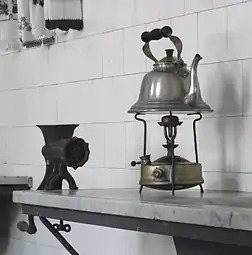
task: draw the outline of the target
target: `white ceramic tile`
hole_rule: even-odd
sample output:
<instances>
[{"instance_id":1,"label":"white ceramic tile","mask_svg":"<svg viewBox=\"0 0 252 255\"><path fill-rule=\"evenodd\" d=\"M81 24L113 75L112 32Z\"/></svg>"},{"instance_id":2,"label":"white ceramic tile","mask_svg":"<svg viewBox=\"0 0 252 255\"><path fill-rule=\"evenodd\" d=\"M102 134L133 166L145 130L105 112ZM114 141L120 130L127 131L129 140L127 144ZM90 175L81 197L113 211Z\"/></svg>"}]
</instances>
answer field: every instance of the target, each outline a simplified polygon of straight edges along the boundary
<instances>
[{"instance_id":1,"label":"white ceramic tile","mask_svg":"<svg viewBox=\"0 0 252 255\"><path fill-rule=\"evenodd\" d=\"M250 32L252 27L252 26L248 20L250 19L252 11L252 2L247 2L242 4L231 6L227 8L228 16L228 58L233 60L234 59L247 58L252 55L251 42L252 44L252 36Z\"/></svg>"},{"instance_id":2,"label":"white ceramic tile","mask_svg":"<svg viewBox=\"0 0 252 255\"><path fill-rule=\"evenodd\" d=\"M158 13L159 19L165 19L169 18L183 15L185 10L185 5L184 0L175 0L177 1L169 0L160 0L159 15Z\"/></svg>"},{"instance_id":3,"label":"white ceramic tile","mask_svg":"<svg viewBox=\"0 0 252 255\"><path fill-rule=\"evenodd\" d=\"M125 168L125 127L124 123L120 123L118 124L107 124L105 127L105 161L106 167L117 168Z\"/></svg>"},{"instance_id":4,"label":"white ceramic tile","mask_svg":"<svg viewBox=\"0 0 252 255\"><path fill-rule=\"evenodd\" d=\"M0 109L1 123L0 125L4 126L9 125L18 125L21 123L25 116L24 117L25 101L25 96L22 90L12 90L14 91L9 91L1 92L0 95L0 102L1 106Z\"/></svg>"},{"instance_id":5,"label":"white ceramic tile","mask_svg":"<svg viewBox=\"0 0 252 255\"><path fill-rule=\"evenodd\" d=\"M116 28L116 24L115 23L117 1L113 0L104 1L98 0L83 0L83 10L84 24L84 28L82 32L85 35L91 35L107 31L110 31Z\"/></svg>"},{"instance_id":6,"label":"white ceramic tile","mask_svg":"<svg viewBox=\"0 0 252 255\"><path fill-rule=\"evenodd\" d=\"M213 0L203 0L205 1L199 0L185 0L185 13L200 12L206 10L212 9L213 7Z\"/></svg>"},{"instance_id":7,"label":"white ceramic tile","mask_svg":"<svg viewBox=\"0 0 252 255\"><path fill-rule=\"evenodd\" d=\"M236 139L238 144L237 143L236 149L238 146L237 157L236 155L238 164L239 164L236 170L236 172L243 172L250 173L251 171L250 163L251 159L251 152L250 154L252 141L250 133L252 125L252 118L250 117L246 117L240 120L239 130L240 131L235 134L238 134Z\"/></svg>"},{"instance_id":8,"label":"white ceramic tile","mask_svg":"<svg viewBox=\"0 0 252 255\"><path fill-rule=\"evenodd\" d=\"M194 144L193 137L193 132L192 123L193 119L182 120L181 116L179 116L182 123L177 129L177 137L175 141L176 144L178 144L178 146L175 151L175 154L187 159L193 162L195 162Z\"/></svg>"},{"instance_id":9,"label":"white ceramic tile","mask_svg":"<svg viewBox=\"0 0 252 255\"><path fill-rule=\"evenodd\" d=\"M114 18L114 25L116 29L124 28L125 27L132 26L134 21L134 15L135 5L135 1L133 0L115 0L114 3L115 7Z\"/></svg>"},{"instance_id":10,"label":"white ceramic tile","mask_svg":"<svg viewBox=\"0 0 252 255\"><path fill-rule=\"evenodd\" d=\"M159 126L157 122L149 122L148 125L148 137L149 137L147 145L148 150L151 155L151 157L152 161L156 160L156 159L166 155L167 153L166 149L161 145L166 144L166 141L163 132L163 128Z\"/></svg>"},{"instance_id":11,"label":"white ceramic tile","mask_svg":"<svg viewBox=\"0 0 252 255\"><path fill-rule=\"evenodd\" d=\"M104 44L102 35L96 35L98 36L93 36L85 39L83 42L84 43L83 47L83 51L81 55L80 54L80 58L85 59L85 64L86 65L82 66L81 72L85 74L84 77L86 79L102 78L103 66L103 61L102 63L103 56L102 56Z\"/></svg>"},{"instance_id":12,"label":"white ceramic tile","mask_svg":"<svg viewBox=\"0 0 252 255\"><path fill-rule=\"evenodd\" d=\"M101 124L86 124L84 128L84 136L83 138L87 141L85 142L89 143L90 155L89 160L86 165L88 167L104 167L105 165L105 126Z\"/></svg>"},{"instance_id":13,"label":"white ceramic tile","mask_svg":"<svg viewBox=\"0 0 252 255\"><path fill-rule=\"evenodd\" d=\"M102 35L94 36L88 37L84 39L80 39L65 43L64 46L65 59L66 63L65 62L64 70L66 73L65 81L77 81L97 78L102 77Z\"/></svg>"},{"instance_id":14,"label":"white ceramic tile","mask_svg":"<svg viewBox=\"0 0 252 255\"><path fill-rule=\"evenodd\" d=\"M0 59L0 75L1 77L0 90L9 89L8 82L5 77L6 77L4 70L4 65L5 67L6 61L5 63L6 56L1 56Z\"/></svg>"},{"instance_id":15,"label":"white ceramic tile","mask_svg":"<svg viewBox=\"0 0 252 255\"><path fill-rule=\"evenodd\" d=\"M176 18L172 19L172 25L173 33L179 37L182 41L183 45L183 49L182 56L183 60L190 66L194 57L197 52L198 33L197 30L197 14L191 14L193 15L189 15Z\"/></svg>"},{"instance_id":16,"label":"white ceramic tile","mask_svg":"<svg viewBox=\"0 0 252 255\"><path fill-rule=\"evenodd\" d=\"M242 150L241 152L242 144L242 134L244 131L242 125L241 118L206 118L200 122L198 126L199 139L199 150L200 160L203 166L203 170L208 171L219 171L240 172L242 164ZM239 138L237 134L240 134Z\"/></svg>"},{"instance_id":17,"label":"white ceramic tile","mask_svg":"<svg viewBox=\"0 0 252 255\"><path fill-rule=\"evenodd\" d=\"M106 242L106 238L104 228L99 226L87 225L82 224L74 223L71 222L72 232L73 234L68 235L68 239L71 244L75 247L80 254L89 254L93 255L98 254L104 254L104 251L102 251L102 247L104 246ZM99 240L99 245L94 245L94 240ZM85 245L83 245L83 241L85 238ZM63 252L64 255L69 255L69 253L64 254Z\"/></svg>"},{"instance_id":18,"label":"white ceramic tile","mask_svg":"<svg viewBox=\"0 0 252 255\"><path fill-rule=\"evenodd\" d=\"M140 91L141 81L142 83L143 74L135 74L133 75L129 75L125 76L115 77L113 81L113 90L114 94L110 94L113 95L113 100L110 102L111 106L111 112L106 114L109 116L111 113L111 117L107 120L114 121L134 120L134 116L133 114L129 114L128 111L133 104L137 101Z\"/></svg>"},{"instance_id":19,"label":"white ceramic tile","mask_svg":"<svg viewBox=\"0 0 252 255\"><path fill-rule=\"evenodd\" d=\"M123 47L124 51L124 73L127 74L133 73L144 72L146 68L145 65L145 56L142 51L142 47L143 43L141 40L141 34L145 31L145 27L146 26L142 25L141 26L137 26L129 28L124 29L124 43Z\"/></svg>"},{"instance_id":20,"label":"white ceramic tile","mask_svg":"<svg viewBox=\"0 0 252 255\"><path fill-rule=\"evenodd\" d=\"M105 77L110 76L114 76L118 75L123 74L123 30L113 32L104 34L102 39L104 44L103 49L103 76Z\"/></svg>"},{"instance_id":21,"label":"white ceramic tile","mask_svg":"<svg viewBox=\"0 0 252 255\"><path fill-rule=\"evenodd\" d=\"M223 172L206 172L203 174L205 182L204 184L204 188L208 190L213 190L234 191L240 191L244 192L248 190L249 188L247 179L249 175L251 179L250 175L246 174L247 175L238 174Z\"/></svg>"},{"instance_id":22,"label":"white ceramic tile","mask_svg":"<svg viewBox=\"0 0 252 255\"><path fill-rule=\"evenodd\" d=\"M101 27L102 23L100 21L99 16L99 12L101 11L99 7L99 1L97 0L83 0L82 4L83 10L84 23L84 27L83 34L87 35L94 34L95 34L101 31Z\"/></svg>"},{"instance_id":23,"label":"white ceramic tile","mask_svg":"<svg viewBox=\"0 0 252 255\"><path fill-rule=\"evenodd\" d=\"M10 88L20 88L24 87L29 86L31 85L31 81L29 76L27 72L27 65L26 65L22 68L23 63L28 62L28 57L26 53L27 52L20 52L22 53L8 55L8 58L6 55L5 62L4 70L5 74L5 81L9 83ZM15 75L12 74L15 73Z\"/></svg>"},{"instance_id":24,"label":"white ceramic tile","mask_svg":"<svg viewBox=\"0 0 252 255\"><path fill-rule=\"evenodd\" d=\"M1 166L0 169L0 174L3 175L7 175L12 176L13 174L13 170L12 166L8 164L8 166L5 162L4 165L2 162L0 165Z\"/></svg>"},{"instance_id":25,"label":"white ceramic tile","mask_svg":"<svg viewBox=\"0 0 252 255\"><path fill-rule=\"evenodd\" d=\"M211 107L214 111L213 115L225 115L236 116L242 114L242 66L240 61L234 62L215 64L200 66L199 71L199 79L203 98Z\"/></svg>"},{"instance_id":26,"label":"white ceramic tile","mask_svg":"<svg viewBox=\"0 0 252 255\"><path fill-rule=\"evenodd\" d=\"M73 123L88 122L92 121L92 119L96 112L90 111L89 105L95 105L94 96L94 87L92 81L83 81L85 82L72 83L59 85L57 88L58 98L58 121L61 123Z\"/></svg>"},{"instance_id":27,"label":"white ceramic tile","mask_svg":"<svg viewBox=\"0 0 252 255\"><path fill-rule=\"evenodd\" d=\"M139 94L142 78L142 74L137 74L133 75L121 76L113 78L108 78L93 80L91 85L83 86L83 90L78 89L79 96L76 96L77 91L73 91L75 84L72 84L72 90L67 84L64 89L59 91L60 95L59 106L59 118L61 123L64 120L69 122L70 120L75 121L77 120L82 123L99 122L118 122L126 120L132 120L134 119L133 115L127 113L132 104L136 102ZM77 108L82 110L80 111L76 111ZM72 117L65 117L67 116L74 116Z\"/></svg>"},{"instance_id":28,"label":"white ceramic tile","mask_svg":"<svg viewBox=\"0 0 252 255\"><path fill-rule=\"evenodd\" d=\"M252 90L252 78L251 74L252 68L252 60L246 60L242 62L243 70L243 114L246 115L251 115L252 113L252 106L251 102Z\"/></svg>"},{"instance_id":29,"label":"white ceramic tile","mask_svg":"<svg viewBox=\"0 0 252 255\"><path fill-rule=\"evenodd\" d=\"M4 66L5 74L5 78L10 88L24 88L26 87L42 85L46 83L48 75L47 71L48 59L48 52L47 48L40 49L28 50L16 54L12 54L5 57L6 65ZM15 73L15 75L12 74ZM6 86L8 89L7 85Z\"/></svg>"},{"instance_id":30,"label":"white ceramic tile","mask_svg":"<svg viewBox=\"0 0 252 255\"><path fill-rule=\"evenodd\" d=\"M160 8L160 4L161 0L157 0L153 1L153 0L147 2L144 0L139 0L135 1L135 3L134 24L141 24L149 22L158 20L159 12Z\"/></svg>"},{"instance_id":31,"label":"white ceramic tile","mask_svg":"<svg viewBox=\"0 0 252 255\"><path fill-rule=\"evenodd\" d=\"M17 128L12 128L8 130L7 143L7 162L9 163L20 164L43 165L44 161L41 153L41 149L44 144L44 140L41 131L36 127L19 127Z\"/></svg>"},{"instance_id":32,"label":"white ceramic tile","mask_svg":"<svg viewBox=\"0 0 252 255\"><path fill-rule=\"evenodd\" d=\"M25 104L25 108L23 124L26 125L31 125L48 124L53 125L51 124L56 124L57 120L57 87L55 86L52 86L48 87L40 87L32 89L27 89L22 91L25 93L25 98L26 98L25 102L22 102ZM18 111L18 107L16 110Z\"/></svg>"},{"instance_id":33,"label":"white ceramic tile","mask_svg":"<svg viewBox=\"0 0 252 255\"><path fill-rule=\"evenodd\" d=\"M114 87L113 84L113 78L106 78L102 79L94 80L93 86L91 88L91 95L88 94L85 96L90 97L90 107L85 107L88 115L90 111L91 116L90 117L91 121L95 122L99 122L114 121L117 119L115 116L118 108L116 102L115 104L116 97L114 97L115 93Z\"/></svg>"},{"instance_id":34,"label":"white ceramic tile","mask_svg":"<svg viewBox=\"0 0 252 255\"><path fill-rule=\"evenodd\" d=\"M198 47L199 51L203 58L203 62L211 63L225 60L227 57L227 12L226 8L219 8L221 9L216 9L206 12L199 13L198 21L199 23L199 33L198 37L199 43Z\"/></svg>"},{"instance_id":35,"label":"white ceramic tile","mask_svg":"<svg viewBox=\"0 0 252 255\"><path fill-rule=\"evenodd\" d=\"M177 255L174 245L172 237L165 236L159 235L142 233L132 232L127 232L127 255L137 255L141 254L142 255L144 254L149 255L154 254L156 249L158 249L158 253L161 255L167 255L167 251L169 251L169 255Z\"/></svg>"},{"instance_id":36,"label":"white ceramic tile","mask_svg":"<svg viewBox=\"0 0 252 255\"><path fill-rule=\"evenodd\" d=\"M126 255L126 250L127 246L126 239L127 232L125 230L121 230L115 229L112 230L108 228L105 228L104 231L104 236L107 236L106 240L105 251L105 255L118 254Z\"/></svg>"},{"instance_id":37,"label":"white ceramic tile","mask_svg":"<svg viewBox=\"0 0 252 255\"><path fill-rule=\"evenodd\" d=\"M17 77L21 78L20 77L29 79L24 83L24 87L31 86L47 85L50 84L48 79L50 75L48 67L49 67L48 62L49 64L48 53L48 48L44 47L45 48L32 49L25 52L24 53L24 57L25 57L20 64ZM17 82L19 83L19 79Z\"/></svg>"},{"instance_id":38,"label":"white ceramic tile","mask_svg":"<svg viewBox=\"0 0 252 255\"><path fill-rule=\"evenodd\" d=\"M64 64L61 68L61 77L63 73L63 76L61 81L60 77L58 81L56 79L56 82L67 82L83 80L86 78L87 72L82 71L86 69L87 69L87 49L85 49L85 43L88 41L81 39L78 40L70 41L63 44L64 46L61 58L63 58L59 60L66 62Z\"/></svg>"},{"instance_id":39,"label":"white ceramic tile","mask_svg":"<svg viewBox=\"0 0 252 255\"><path fill-rule=\"evenodd\" d=\"M57 44L50 47L49 50L49 60L48 69L51 70L47 75L48 75L48 81L50 84L54 84L64 82L66 79L68 72L69 71L65 69L66 64L65 51L64 45L62 42L61 44Z\"/></svg>"},{"instance_id":40,"label":"white ceramic tile","mask_svg":"<svg viewBox=\"0 0 252 255\"><path fill-rule=\"evenodd\" d=\"M220 7L234 4L243 2L243 0L213 0L213 3L214 7Z\"/></svg>"},{"instance_id":41,"label":"white ceramic tile","mask_svg":"<svg viewBox=\"0 0 252 255\"><path fill-rule=\"evenodd\" d=\"M7 138L6 140L7 132L7 128L0 128L0 142L1 140L0 145L0 163L6 163L7 159L7 153L6 149L7 145Z\"/></svg>"},{"instance_id":42,"label":"white ceramic tile","mask_svg":"<svg viewBox=\"0 0 252 255\"><path fill-rule=\"evenodd\" d=\"M101 1L99 0L98 2L99 6L97 7L100 8L96 10L97 14L97 17L99 14L100 18L99 16L98 18L101 23L102 32L105 31L111 31L115 29L116 28L115 21L116 4L117 0L109 0L105 2L106 1Z\"/></svg>"},{"instance_id":43,"label":"white ceramic tile","mask_svg":"<svg viewBox=\"0 0 252 255\"><path fill-rule=\"evenodd\" d=\"M96 168L85 166L72 174L74 175L77 182L77 184L80 189L96 189L119 188L138 188L139 186L140 171L137 170L135 171L131 169L127 169L105 168Z\"/></svg>"},{"instance_id":44,"label":"white ceramic tile","mask_svg":"<svg viewBox=\"0 0 252 255\"><path fill-rule=\"evenodd\" d=\"M142 123L134 122L132 123L127 123L126 126L126 167L128 168L132 168L131 163L133 161L140 161L139 157L143 155L143 138L144 136L143 131L143 127ZM139 169L139 166L135 166L137 167L133 167L133 169Z\"/></svg>"}]
</instances>

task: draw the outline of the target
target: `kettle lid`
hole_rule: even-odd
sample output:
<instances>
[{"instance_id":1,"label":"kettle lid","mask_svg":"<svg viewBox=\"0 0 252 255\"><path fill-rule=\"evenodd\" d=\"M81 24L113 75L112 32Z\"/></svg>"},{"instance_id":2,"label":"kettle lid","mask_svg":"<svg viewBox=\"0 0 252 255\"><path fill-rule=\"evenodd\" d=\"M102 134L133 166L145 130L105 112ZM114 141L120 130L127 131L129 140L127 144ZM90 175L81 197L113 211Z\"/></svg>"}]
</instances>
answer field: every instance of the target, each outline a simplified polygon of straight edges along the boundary
<instances>
[{"instance_id":1,"label":"kettle lid","mask_svg":"<svg viewBox=\"0 0 252 255\"><path fill-rule=\"evenodd\" d=\"M158 61L153 64L154 70L159 71L166 71L170 69L186 66L181 58L180 59L174 56L173 57L174 49L166 49L165 52L166 52L166 56L160 60Z\"/></svg>"}]
</instances>

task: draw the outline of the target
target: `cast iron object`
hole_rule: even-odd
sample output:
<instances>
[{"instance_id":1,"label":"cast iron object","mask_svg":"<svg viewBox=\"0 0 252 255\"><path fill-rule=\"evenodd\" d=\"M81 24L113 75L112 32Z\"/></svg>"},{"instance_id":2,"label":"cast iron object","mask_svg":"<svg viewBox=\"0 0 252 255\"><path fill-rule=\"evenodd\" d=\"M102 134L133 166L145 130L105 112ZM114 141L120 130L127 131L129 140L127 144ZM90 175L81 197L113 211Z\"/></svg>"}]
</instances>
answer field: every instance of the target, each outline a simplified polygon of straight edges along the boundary
<instances>
[{"instance_id":1,"label":"cast iron object","mask_svg":"<svg viewBox=\"0 0 252 255\"><path fill-rule=\"evenodd\" d=\"M146 56L147 57L154 61L153 70L146 74L143 79L139 96L137 102L130 108L129 113L138 113L142 114L157 113L162 113L171 111L180 112L212 112L211 108L204 102L201 95L197 72L198 63L202 59L200 55L196 54L191 66L191 70L189 70L181 57L183 46L179 37L172 35L172 28L166 26L161 29L155 29L150 32L144 32L141 37L144 43L143 51ZM151 51L149 43L153 40L159 40L162 38L169 38L176 48L177 56L173 56L173 49L166 49L166 56L158 61L154 56Z\"/></svg>"},{"instance_id":2,"label":"cast iron object","mask_svg":"<svg viewBox=\"0 0 252 255\"><path fill-rule=\"evenodd\" d=\"M38 190L62 190L63 179L67 181L71 190L77 190L78 188L74 179L68 171L66 167L71 167L75 169L84 165L88 161L90 152L88 143L87 143L81 138L73 137L74 130L79 126L77 125L39 125L44 137L45 144L41 150L46 162L46 170L44 178L38 188ZM65 224L61 219L59 224L52 224L44 217L39 217L41 221L45 226L72 255L78 255L78 253L60 233L62 231L67 232L71 232L71 227L69 224ZM28 223L24 221L18 222L17 226L20 231L33 235L38 231L34 221L34 216L28 214Z\"/></svg>"},{"instance_id":3,"label":"cast iron object","mask_svg":"<svg viewBox=\"0 0 252 255\"><path fill-rule=\"evenodd\" d=\"M88 160L90 152L88 145L82 138L72 137L75 129L79 125L59 125L53 126L41 125L37 127L39 127L44 135L45 143L44 147L42 149L42 153L46 161L46 173L44 179L39 187L39 189L53 190L62 188L62 183L64 179L68 182L70 189L77 189L76 184L72 176L68 173L67 167L71 167L75 169L84 165Z\"/></svg>"}]
</instances>

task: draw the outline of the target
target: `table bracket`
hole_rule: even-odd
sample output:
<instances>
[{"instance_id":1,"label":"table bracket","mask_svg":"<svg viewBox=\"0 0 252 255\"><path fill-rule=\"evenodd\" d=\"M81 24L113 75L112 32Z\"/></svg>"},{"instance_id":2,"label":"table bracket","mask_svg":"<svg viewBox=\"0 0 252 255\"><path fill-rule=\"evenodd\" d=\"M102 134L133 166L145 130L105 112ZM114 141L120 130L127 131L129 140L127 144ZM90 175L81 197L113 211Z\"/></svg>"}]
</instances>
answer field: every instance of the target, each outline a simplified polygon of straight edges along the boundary
<instances>
[{"instance_id":1,"label":"table bracket","mask_svg":"<svg viewBox=\"0 0 252 255\"><path fill-rule=\"evenodd\" d=\"M47 218L43 217L39 217L40 220L43 224L52 234L64 247L71 255L79 255L79 254L71 245L60 233L60 230L56 230L55 226L51 224L49 220Z\"/></svg>"}]
</instances>

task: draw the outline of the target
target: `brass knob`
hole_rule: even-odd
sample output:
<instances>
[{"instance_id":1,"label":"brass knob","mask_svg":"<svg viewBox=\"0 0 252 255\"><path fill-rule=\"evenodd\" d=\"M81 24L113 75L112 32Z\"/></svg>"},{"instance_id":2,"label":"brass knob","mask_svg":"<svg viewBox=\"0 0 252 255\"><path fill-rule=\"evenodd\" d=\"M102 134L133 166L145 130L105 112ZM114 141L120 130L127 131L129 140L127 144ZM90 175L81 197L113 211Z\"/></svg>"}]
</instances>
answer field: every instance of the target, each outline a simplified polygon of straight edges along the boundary
<instances>
[{"instance_id":1,"label":"brass knob","mask_svg":"<svg viewBox=\"0 0 252 255\"><path fill-rule=\"evenodd\" d=\"M155 168L157 169L154 169L153 173L152 173L155 178L161 178L163 175L163 170L159 168Z\"/></svg>"}]
</instances>

